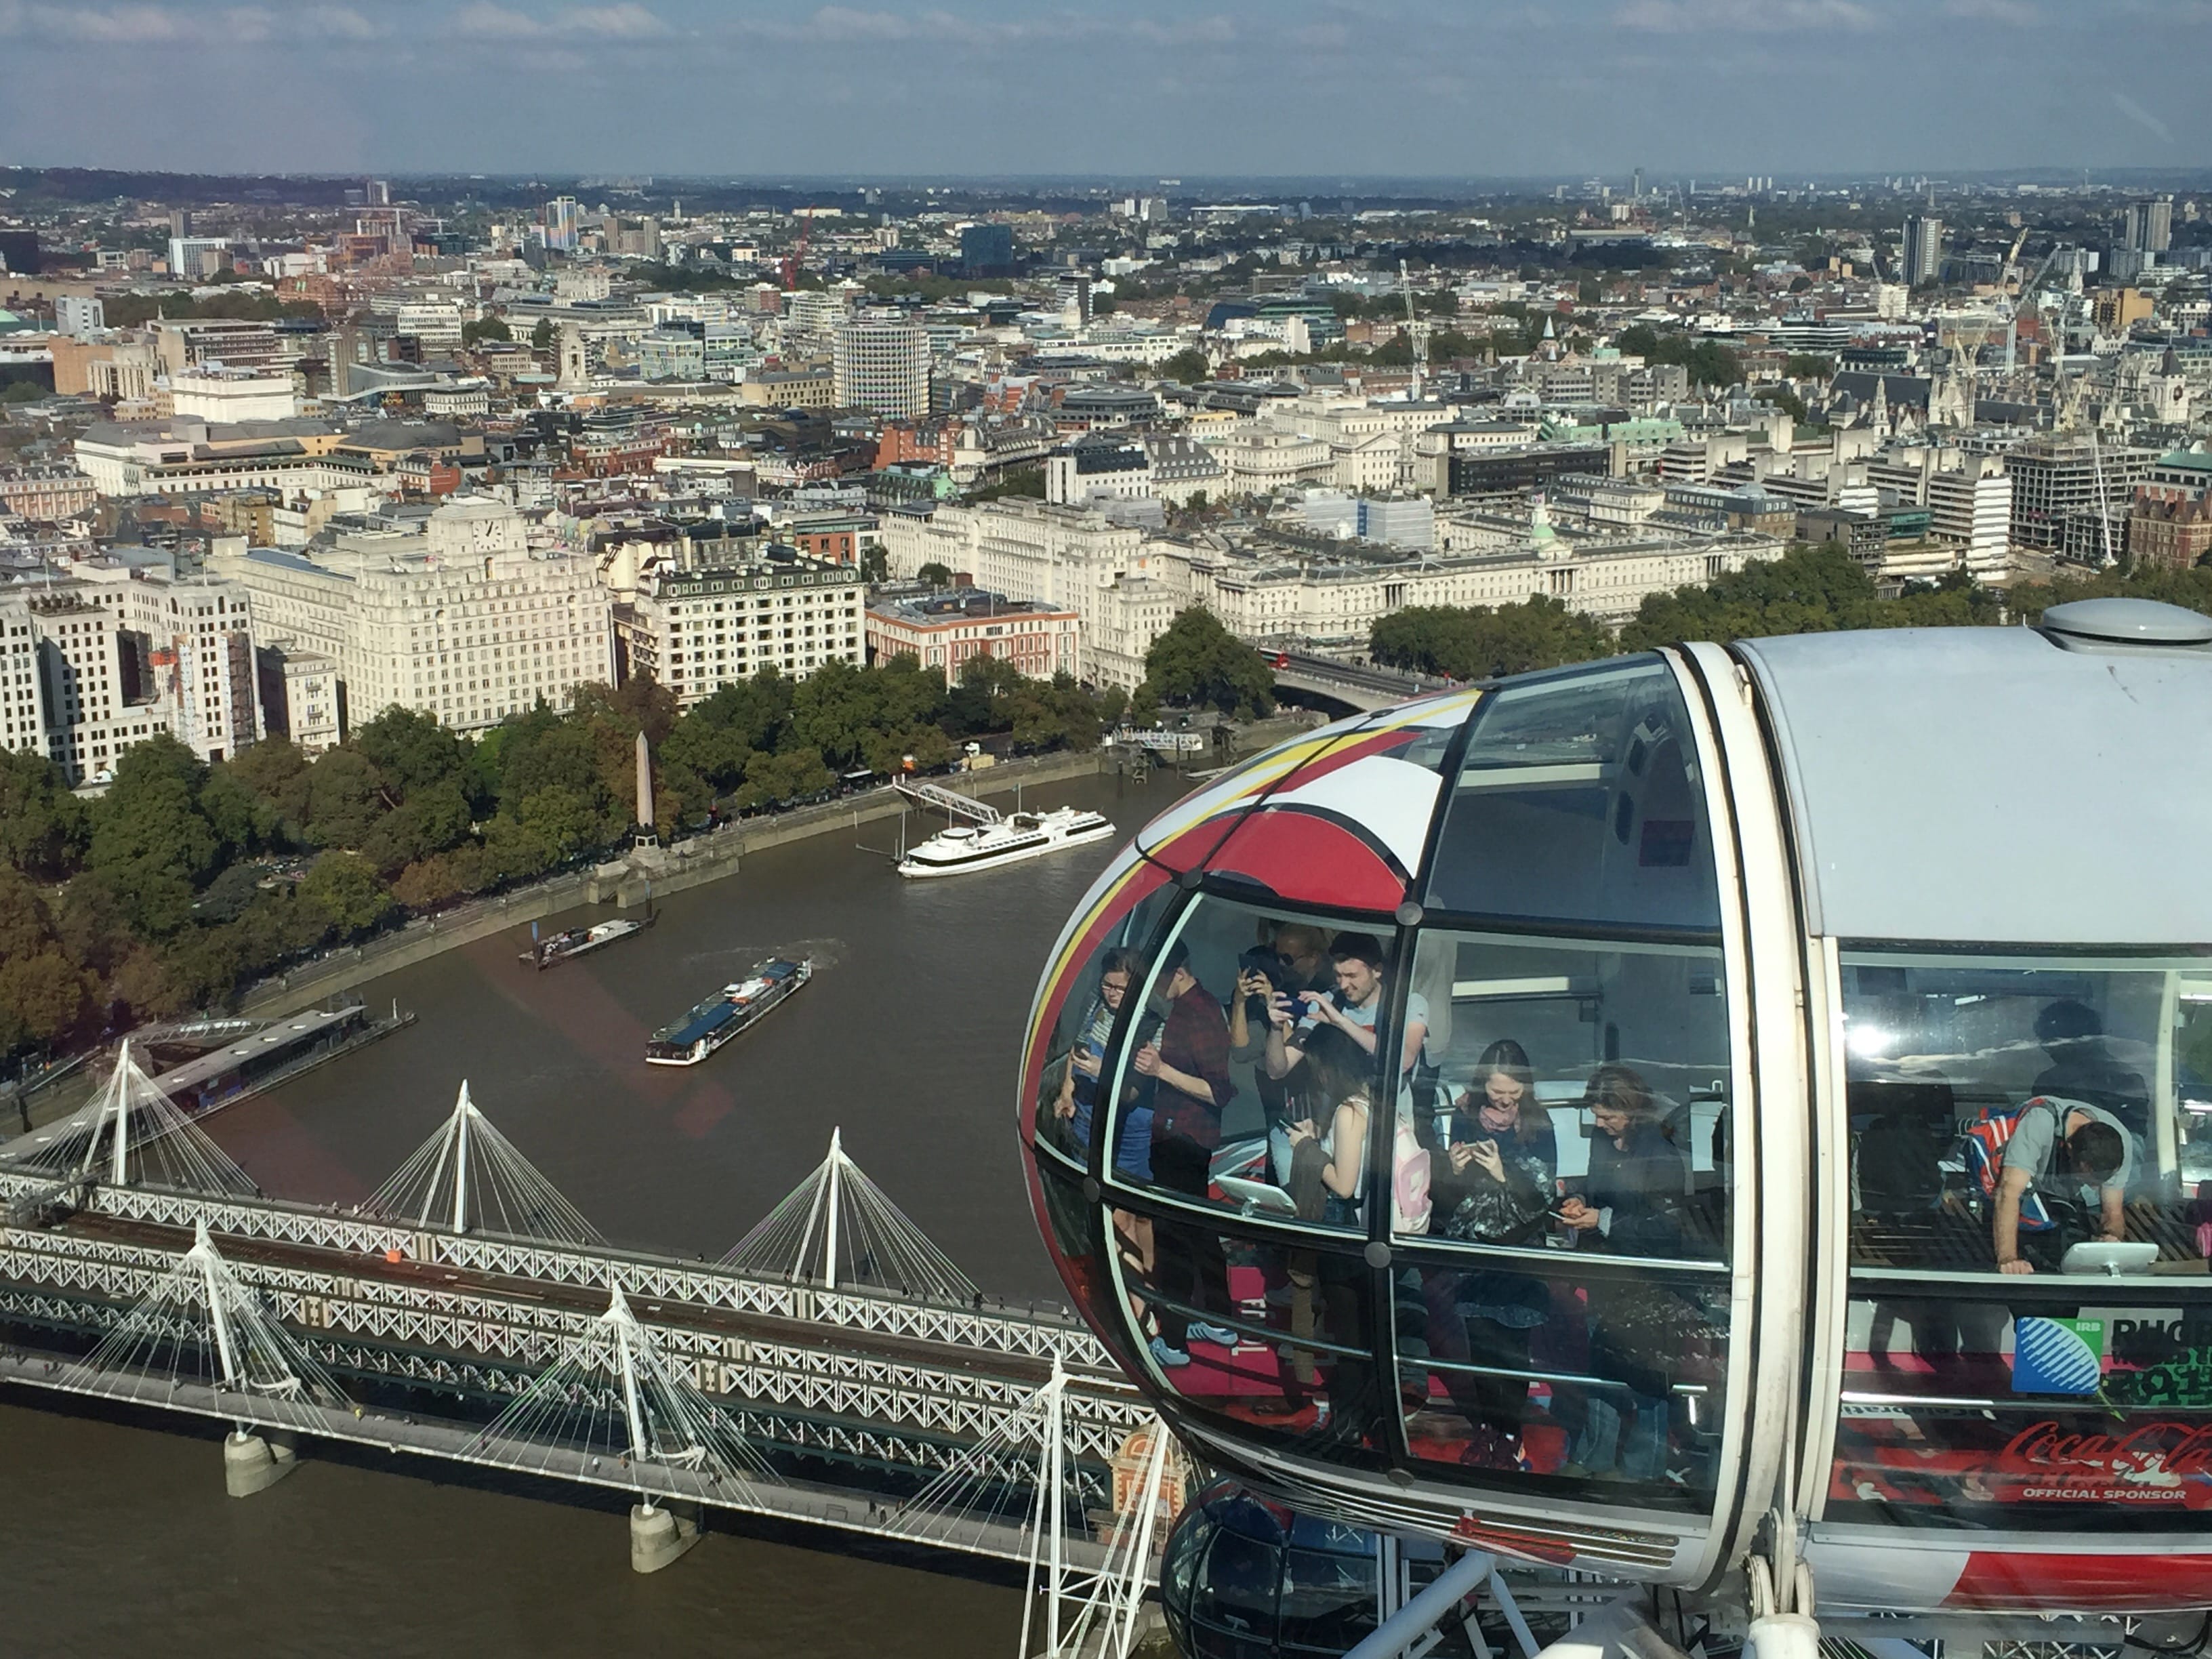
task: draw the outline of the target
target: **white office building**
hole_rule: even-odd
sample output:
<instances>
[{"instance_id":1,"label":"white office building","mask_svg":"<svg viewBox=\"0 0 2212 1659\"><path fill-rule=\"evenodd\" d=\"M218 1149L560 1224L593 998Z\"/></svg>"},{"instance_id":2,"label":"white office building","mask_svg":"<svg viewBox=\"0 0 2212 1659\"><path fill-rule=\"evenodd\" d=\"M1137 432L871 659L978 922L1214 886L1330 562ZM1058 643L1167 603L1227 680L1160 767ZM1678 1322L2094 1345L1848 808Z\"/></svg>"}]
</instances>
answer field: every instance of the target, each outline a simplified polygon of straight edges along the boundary
<instances>
[{"instance_id":1,"label":"white office building","mask_svg":"<svg viewBox=\"0 0 2212 1659\"><path fill-rule=\"evenodd\" d=\"M173 236L168 241L168 264L171 275L191 279L212 275L228 263L230 244L228 238Z\"/></svg>"},{"instance_id":2,"label":"white office building","mask_svg":"<svg viewBox=\"0 0 2212 1659\"><path fill-rule=\"evenodd\" d=\"M1892 568L1886 561L1883 574L1917 576L1941 575L1960 567L1977 576L1999 575L2008 568L2014 484L2002 457L1926 446L1895 448L1867 462L1867 479L1903 506L1925 507L1930 510L1929 539L1949 549L1926 568Z\"/></svg>"},{"instance_id":3,"label":"white office building","mask_svg":"<svg viewBox=\"0 0 2212 1659\"><path fill-rule=\"evenodd\" d=\"M291 376L210 367L170 375L168 384L175 417L232 424L243 422L289 420L298 415L298 404Z\"/></svg>"},{"instance_id":4,"label":"white office building","mask_svg":"<svg viewBox=\"0 0 2212 1659\"><path fill-rule=\"evenodd\" d=\"M803 679L830 661L864 661L865 593L856 567L807 557L781 546L740 565L696 569L655 568L641 574L632 601L617 611L616 628L626 657L626 675L650 677L668 688L685 710L726 685L772 667L787 679Z\"/></svg>"},{"instance_id":5,"label":"white office building","mask_svg":"<svg viewBox=\"0 0 2212 1659\"><path fill-rule=\"evenodd\" d=\"M862 320L842 323L834 332L833 371L836 404L840 408L863 409L888 418L918 418L928 413L931 349L927 330L909 323Z\"/></svg>"},{"instance_id":6,"label":"white office building","mask_svg":"<svg viewBox=\"0 0 2212 1659\"><path fill-rule=\"evenodd\" d=\"M38 629L27 599L0 599L0 744L10 750L46 751L47 725Z\"/></svg>"},{"instance_id":7,"label":"white office building","mask_svg":"<svg viewBox=\"0 0 2212 1659\"><path fill-rule=\"evenodd\" d=\"M106 329L104 302L96 296L63 294L54 296L56 326L58 331L78 340L88 340Z\"/></svg>"},{"instance_id":8,"label":"white office building","mask_svg":"<svg viewBox=\"0 0 2212 1659\"><path fill-rule=\"evenodd\" d=\"M166 569L103 560L76 567L82 596L106 610L118 623L126 695L154 713L160 729L168 731L204 762L220 761L253 744L262 734L256 690L250 592L243 583L211 574L172 577Z\"/></svg>"},{"instance_id":9,"label":"white office building","mask_svg":"<svg viewBox=\"0 0 2212 1659\"><path fill-rule=\"evenodd\" d=\"M889 568L895 576L908 577L934 562L988 591L1075 611L1080 624L1079 678L1132 689L1141 680L1143 655L1183 603L1179 570L1138 527L1078 507L1011 499L975 505L942 507L927 519L896 514L884 515L882 533Z\"/></svg>"},{"instance_id":10,"label":"white office building","mask_svg":"<svg viewBox=\"0 0 2212 1659\"><path fill-rule=\"evenodd\" d=\"M0 713L10 747L45 751L72 785L106 781L124 750L168 727L165 714L148 703L127 701L124 633L118 609L77 581L0 600L0 635L7 648L0 660L10 682Z\"/></svg>"},{"instance_id":11,"label":"white office building","mask_svg":"<svg viewBox=\"0 0 2212 1659\"><path fill-rule=\"evenodd\" d=\"M568 706L579 684L613 679L611 604L591 556L532 548L522 516L504 502L463 497L436 510L422 533L375 532L339 535L329 550L295 553L259 549L216 562L250 587L260 629L337 663L346 731L396 704L425 712L460 732L481 732L544 701L556 708Z\"/></svg>"}]
</instances>

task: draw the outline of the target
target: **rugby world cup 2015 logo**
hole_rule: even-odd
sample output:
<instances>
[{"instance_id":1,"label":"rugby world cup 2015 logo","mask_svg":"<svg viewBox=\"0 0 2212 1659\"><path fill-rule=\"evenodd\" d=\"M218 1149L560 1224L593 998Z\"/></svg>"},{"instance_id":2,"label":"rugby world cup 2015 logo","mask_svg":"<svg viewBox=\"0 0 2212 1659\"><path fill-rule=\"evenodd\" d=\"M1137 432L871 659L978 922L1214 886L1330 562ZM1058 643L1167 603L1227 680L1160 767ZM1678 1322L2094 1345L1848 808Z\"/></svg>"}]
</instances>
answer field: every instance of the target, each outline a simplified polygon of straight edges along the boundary
<instances>
[{"instance_id":1,"label":"rugby world cup 2015 logo","mask_svg":"<svg viewBox=\"0 0 2212 1659\"><path fill-rule=\"evenodd\" d=\"M2015 1320L2012 1376L2013 1390L2021 1394L2087 1395L2097 1394L2102 1382L2106 1325L2102 1320L2025 1316Z\"/></svg>"}]
</instances>

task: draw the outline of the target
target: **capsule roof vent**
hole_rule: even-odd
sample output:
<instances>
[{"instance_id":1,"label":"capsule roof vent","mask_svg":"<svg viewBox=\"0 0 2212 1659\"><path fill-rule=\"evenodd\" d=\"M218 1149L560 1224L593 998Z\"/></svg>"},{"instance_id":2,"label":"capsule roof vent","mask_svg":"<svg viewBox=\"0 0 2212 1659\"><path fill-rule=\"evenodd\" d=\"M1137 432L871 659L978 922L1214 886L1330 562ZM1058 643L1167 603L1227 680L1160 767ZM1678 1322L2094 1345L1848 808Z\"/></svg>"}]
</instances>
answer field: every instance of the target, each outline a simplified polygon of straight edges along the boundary
<instances>
[{"instance_id":1,"label":"capsule roof vent","mask_svg":"<svg viewBox=\"0 0 2212 1659\"><path fill-rule=\"evenodd\" d=\"M2061 647L2074 650L2179 649L2212 653L2212 617L2175 605L2148 600L2120 598L2098 598L2059 605L2045 611L2039 630Z\"/></svg>"}]
</instances>

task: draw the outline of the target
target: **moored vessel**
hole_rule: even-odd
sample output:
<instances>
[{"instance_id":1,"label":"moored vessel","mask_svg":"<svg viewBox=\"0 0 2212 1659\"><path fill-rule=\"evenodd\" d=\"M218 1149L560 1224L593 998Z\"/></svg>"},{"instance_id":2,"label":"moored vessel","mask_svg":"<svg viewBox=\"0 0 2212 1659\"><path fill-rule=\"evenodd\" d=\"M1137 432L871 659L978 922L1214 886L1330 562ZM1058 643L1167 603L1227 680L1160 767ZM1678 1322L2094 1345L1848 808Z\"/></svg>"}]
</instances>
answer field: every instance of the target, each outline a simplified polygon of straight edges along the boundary
<instances>
[{"instance_id":1,"label":"moored vessel","mask_svg":"<svg viewBox=\"0 0 2212 1659\"><path fill-rule=\"evenodd\" d=\"M1097 812L1065 806L1045 813L1018 811L988 823L952 825L909 850L896 866L902 878L917 878L967 873L995 867L1114 836L1115 826Z\"/></svg>"},{"instance_id":2,"label":"moored vessel","mask_svg":"<svg viewBox=\"0 0 2212 1659\"><path fill-rule=\"evenodd\" d=\"M544 969L604 947L649 927L656 918L649 915L642 919L619 918L583 927L568 929L534 943L530 949L519 953L519 960Z\"/></svg>"}]
</instances>

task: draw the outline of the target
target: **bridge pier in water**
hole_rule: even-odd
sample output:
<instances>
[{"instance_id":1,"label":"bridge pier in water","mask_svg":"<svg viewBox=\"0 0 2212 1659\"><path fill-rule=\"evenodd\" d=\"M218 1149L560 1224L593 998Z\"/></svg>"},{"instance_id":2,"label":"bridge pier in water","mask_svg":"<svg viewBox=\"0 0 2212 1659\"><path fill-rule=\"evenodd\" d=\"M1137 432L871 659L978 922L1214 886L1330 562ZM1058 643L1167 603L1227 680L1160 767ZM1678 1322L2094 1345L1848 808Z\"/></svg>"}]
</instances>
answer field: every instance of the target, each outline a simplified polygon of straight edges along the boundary
<instances>
[{"instance_id":1,"label":"bridge pier in water","mask_svg":"<svg viewBox=\"0 0 2212 1659\"><path fill-rule=\"evenodd\" d=\"M296 1453L291 1446L263 1435L237 1428L225 1437L222 1453L226 1488L231 1498L246 1498L270 1488L296 1468Z\"/></svg>"},{"instance_id":2,"label":"bridge pier in water","mask_svg":"<svg viewBox=\"0 0 2212 1659\"><path fill-rule=\"evenodd\" d=\"M633 1570L641 1574L653 1573L672 1564L696 1545L702 1534L698 1523L678 1516L672 1509L658 1506L647 1500L634 1505L629 1513L630 1560Z\"/></svg>"}]
</instances>

